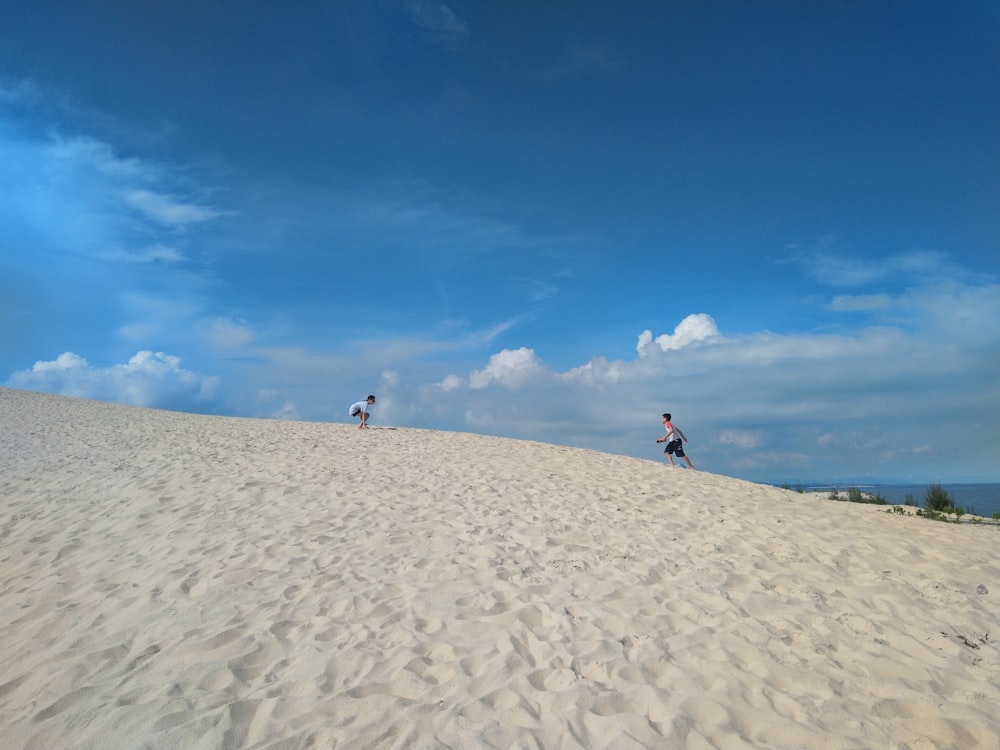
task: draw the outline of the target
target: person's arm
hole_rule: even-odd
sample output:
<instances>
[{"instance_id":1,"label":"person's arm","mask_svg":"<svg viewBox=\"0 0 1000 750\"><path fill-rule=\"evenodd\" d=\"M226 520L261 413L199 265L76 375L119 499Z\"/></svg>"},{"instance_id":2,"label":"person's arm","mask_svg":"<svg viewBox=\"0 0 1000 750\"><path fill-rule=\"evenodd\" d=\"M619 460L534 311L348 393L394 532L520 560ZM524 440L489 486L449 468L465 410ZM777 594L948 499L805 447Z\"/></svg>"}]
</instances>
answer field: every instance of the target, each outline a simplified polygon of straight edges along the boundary
<instances>
[{"instance_id":1,"label":"person's arm","mask_svg":"<svg viewBox=\"0 0 1000 750\"><path fill-rule=\"evenodd\" d=\"M683 441L687 442L688 440L681 430L675 425L673 429L682 439Z\"/></svg>"}]
</instances>

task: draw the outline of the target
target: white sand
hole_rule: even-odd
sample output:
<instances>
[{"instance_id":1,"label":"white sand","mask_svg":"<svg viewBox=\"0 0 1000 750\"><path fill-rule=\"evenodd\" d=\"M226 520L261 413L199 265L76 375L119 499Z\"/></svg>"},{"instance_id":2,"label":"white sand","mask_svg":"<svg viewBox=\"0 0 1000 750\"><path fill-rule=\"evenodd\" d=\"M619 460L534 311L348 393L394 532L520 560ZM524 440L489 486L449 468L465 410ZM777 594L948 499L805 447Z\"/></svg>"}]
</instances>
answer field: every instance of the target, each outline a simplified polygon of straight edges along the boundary
<instances>
[{"instance_id":1,"label":"white sand","mask_svg":"<svg viewBox=\"0 0 1000 750\"><path fill-rule=\"evenodd\" d=\"M999 748L1000 703L1000 532L994 525L944 524L645 461L542 444L440 432L194 416L0 389L0 491L2 495L0 712L4 749L52 749L546 748L845 748Z\"/></svg>"}]
</instances>

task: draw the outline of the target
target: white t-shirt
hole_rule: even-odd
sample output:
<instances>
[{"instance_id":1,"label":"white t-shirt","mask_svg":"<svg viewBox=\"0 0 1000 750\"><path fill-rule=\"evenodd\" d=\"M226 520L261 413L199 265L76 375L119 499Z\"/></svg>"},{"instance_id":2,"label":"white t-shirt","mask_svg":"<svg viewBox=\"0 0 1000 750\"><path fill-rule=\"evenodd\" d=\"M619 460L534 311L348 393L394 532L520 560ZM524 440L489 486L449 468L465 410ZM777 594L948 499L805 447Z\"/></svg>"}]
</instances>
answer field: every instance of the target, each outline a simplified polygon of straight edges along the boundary
<instances>
[{"instance_id":1,"label":"white t-shirt","mask_svg":"<svg viewBox=\"0 0 1000 750\"><path fill-rule=\"evenodd\" d=\"M349 410L349 415L353 417L357 416L361 413L367 413L367 411L369 404L367 400L363 400L365 401L360 401L353 404L352 405Z\"/></svg>"},{"instance_id":2,"label":"white t-shirt","mask_svg":"<svg viewBox=\"0 0 1000 750\"><path fill-rule=\"evenodd\" d=\"M665 442L671 442L674 440L679 438L673 426L671 421L667 421L664 425L667 431L665 437Z\"/></svg>"}]
</instances>

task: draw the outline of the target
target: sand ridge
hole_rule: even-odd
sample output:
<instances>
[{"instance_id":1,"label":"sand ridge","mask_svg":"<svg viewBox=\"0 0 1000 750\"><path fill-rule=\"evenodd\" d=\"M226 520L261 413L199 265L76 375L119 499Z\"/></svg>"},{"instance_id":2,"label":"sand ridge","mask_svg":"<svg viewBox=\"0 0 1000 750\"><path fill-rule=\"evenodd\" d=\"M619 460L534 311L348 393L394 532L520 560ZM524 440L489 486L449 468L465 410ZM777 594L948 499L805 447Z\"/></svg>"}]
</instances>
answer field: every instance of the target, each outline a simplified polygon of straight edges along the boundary
<instances>
[{"instance_id":1,"label":"sand ridge","mask_svg":"<svg viewBox=\"0 0 1000 750\"><path fill-rule=\"evenodd\" d=\"M8 748L548 748L999 748L998 529L889 515L877 507L843 504L742 481L599 452L458 433L199 416L0 389L0 600L3 616L0 710Z\"/></svg>"}]
</instances>

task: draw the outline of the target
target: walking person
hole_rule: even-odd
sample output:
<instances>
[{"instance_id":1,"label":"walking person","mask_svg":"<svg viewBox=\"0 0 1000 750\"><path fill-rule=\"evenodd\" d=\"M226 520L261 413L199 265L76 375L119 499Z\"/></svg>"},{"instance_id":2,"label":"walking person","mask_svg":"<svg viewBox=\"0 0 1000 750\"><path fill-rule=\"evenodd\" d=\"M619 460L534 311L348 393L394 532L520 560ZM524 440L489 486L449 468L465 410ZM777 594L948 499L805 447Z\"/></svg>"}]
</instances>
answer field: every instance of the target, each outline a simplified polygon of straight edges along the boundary
<instances>
[{"instance_id":1,"label":"walking person","mask_svg":"<svg viewBox=\"0 0 1000 750\"><path fill-rule=\"evenodd\" d=\"M351 405L349 412L349 416L359 418L359 428L367 428L367 423L369 416L368 408L375 403L376 399L375 395L369 395L366 400L357 402Z\"/></svg>"},{"instance_id":2,"label":"walking person","mask_svg":"<svg viewBox=\"0 0 1000 750\"><path fill-rule=\"evenodd\" d=\"M688 442L688 438L684 435L682 431L672 423L672 417L670 413L664 413L662 416L662 422L666 429L665 435L657 439L657 443L666 442L664 453L669 461L671 466L675 466L674 455L684 460L691 469L695 468L689 457L685 453L683 447L682 442Z\"/></svg>"}]
</instances>

